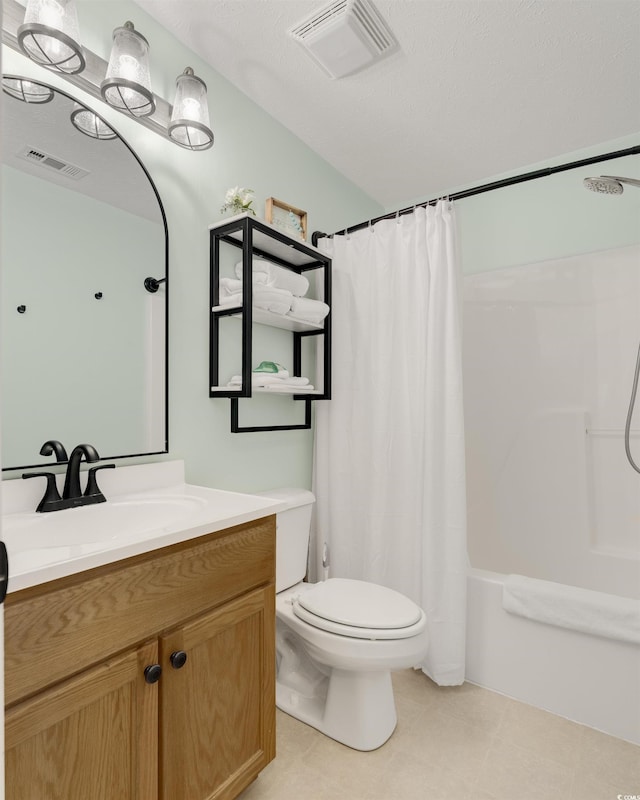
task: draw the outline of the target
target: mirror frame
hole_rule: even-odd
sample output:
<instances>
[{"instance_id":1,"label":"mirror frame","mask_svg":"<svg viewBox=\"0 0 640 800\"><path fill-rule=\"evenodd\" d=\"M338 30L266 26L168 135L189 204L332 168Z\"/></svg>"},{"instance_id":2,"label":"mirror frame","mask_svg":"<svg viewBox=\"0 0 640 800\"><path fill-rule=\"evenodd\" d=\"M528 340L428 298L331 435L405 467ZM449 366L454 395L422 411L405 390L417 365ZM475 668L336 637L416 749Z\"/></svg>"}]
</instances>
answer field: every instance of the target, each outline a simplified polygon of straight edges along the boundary
<instances>
[{"instance_id":1,"label":"mirror frame","mask_svg":"<svg viewBox=\"0 0 640 800\"><path fill-rule=\"evenodd\" d=\"M145 452L100 456L100 461L128 458L140 458L148 456L168 454L169 450L169 235L166 214L161 198L154 181L141 159L129 143L111 123L105 119L93 108L67 92L38 79L2 72L2 78L6 78L30 81L49 88L72 101L81 105L95 114L101 120L112 129L137 162L149 182L158 203L162 219L164 234L165 319L164 364L164 449ZM67 464L67 461L57 462L43 461L36 463L32 463L14 466L2 466L2 472L10 472L18 470L51 467ZM22 102L16 98L14 102Z\"/></svg>"}]
</instances>

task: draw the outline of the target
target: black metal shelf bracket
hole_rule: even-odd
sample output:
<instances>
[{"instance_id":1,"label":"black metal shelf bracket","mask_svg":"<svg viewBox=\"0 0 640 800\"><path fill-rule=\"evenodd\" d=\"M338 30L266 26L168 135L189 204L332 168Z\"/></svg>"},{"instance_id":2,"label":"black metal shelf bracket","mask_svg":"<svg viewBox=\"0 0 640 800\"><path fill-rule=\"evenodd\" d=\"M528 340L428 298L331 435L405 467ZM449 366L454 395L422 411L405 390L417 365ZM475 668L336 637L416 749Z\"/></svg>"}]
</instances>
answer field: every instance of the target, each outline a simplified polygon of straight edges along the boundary
<instances>
[{"instance_id":1,"label":"black metal shelf bracket","mask_svg":"<svg viewBox=\"0 0 640 800\"><path fill-rule=\"evenodd\" d=\"M293 397L296 399L304 400L305 404L305 418L304 423L300 424L260 426L241 426L239 420L239 402L238 398L231 398L231 432L236 433L271 431L300 430L307 430L311 428L311 400L308 398L303 398Z\"/></svg>"}]
</instances>

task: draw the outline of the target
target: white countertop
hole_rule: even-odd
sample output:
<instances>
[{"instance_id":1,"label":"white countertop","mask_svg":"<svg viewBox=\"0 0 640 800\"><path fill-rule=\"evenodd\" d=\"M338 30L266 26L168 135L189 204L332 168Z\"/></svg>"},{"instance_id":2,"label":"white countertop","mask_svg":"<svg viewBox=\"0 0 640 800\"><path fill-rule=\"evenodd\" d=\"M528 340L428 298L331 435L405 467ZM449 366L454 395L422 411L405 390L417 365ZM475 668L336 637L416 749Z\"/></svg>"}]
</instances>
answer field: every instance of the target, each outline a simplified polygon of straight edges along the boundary
<instances>
[{"instance_id":1,"label":"white countertop","mask_svg":"<svg viewBox=\"0 0 640 800\"><path fill-rule=\"evenodd\" d=\"M191 485L184 483L184 465L181 460L129 467L122 467L98 473L99 486L108 500L104 503L48 513L36 513L35 509L44 490L44 479L2 481L2 538L6 543L9 559L9 593L26 588L265 517L284 509L285 503L267 497L226 491Z\"/></svg>"}]
</instances>

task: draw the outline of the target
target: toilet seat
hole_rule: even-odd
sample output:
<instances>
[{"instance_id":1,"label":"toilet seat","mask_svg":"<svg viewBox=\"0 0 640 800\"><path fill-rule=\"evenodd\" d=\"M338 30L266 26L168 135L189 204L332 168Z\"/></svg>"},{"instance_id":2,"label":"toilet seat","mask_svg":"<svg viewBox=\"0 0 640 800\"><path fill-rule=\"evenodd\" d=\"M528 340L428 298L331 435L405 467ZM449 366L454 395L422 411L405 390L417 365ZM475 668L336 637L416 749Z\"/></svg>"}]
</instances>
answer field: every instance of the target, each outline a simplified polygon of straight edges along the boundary
<instances>
[{"instance_id":1,"label":"toilet seat","mask_svg":"<svg viewBox=\"0 0 640 800\"><path fill-rule=\"evenodd\" d=\"M294 614L300 619L317 628L344 636L362 639L402 639L414 636L422 631L427 623L424 612L407 597L386 587L362 581L346 579L330 579L317 584L296 596L292 604Z\"/></svg>"}]
</instances>

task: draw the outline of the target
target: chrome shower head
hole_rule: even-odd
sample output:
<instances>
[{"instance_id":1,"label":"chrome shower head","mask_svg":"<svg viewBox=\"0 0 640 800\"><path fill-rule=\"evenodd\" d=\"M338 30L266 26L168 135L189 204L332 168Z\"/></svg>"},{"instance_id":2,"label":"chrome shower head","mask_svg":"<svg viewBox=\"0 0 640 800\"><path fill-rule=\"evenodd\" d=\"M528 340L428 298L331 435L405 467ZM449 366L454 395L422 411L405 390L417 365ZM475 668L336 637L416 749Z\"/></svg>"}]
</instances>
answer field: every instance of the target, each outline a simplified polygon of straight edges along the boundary
<instances>
[{"instance_id":1,"label":"chrome shower head","mask_svg":"<svg viewBox=\"0 0 640 800\"><path fill-rule=\"evenodd\" d=\"M590 190L598 193L618 195L622 194L624 189L623 184L626 184L640 187L640 180L628 178L623 178L615 176L599 176L597 177L588 177L583 179L583 183L586 188Z\"/></svg>"},{"instance_id":2,"label":"chrome shower head","mask_svg":"<svg viewBox=\"0 0 640 800\"><path fill-rule=\"evenodd\" d=\"M588 177L583 179L583 185L590 190L598 193L619 195L623 193L623 186L617 179L605 176L601 176L599 177Z\"/></svg>"}]
</instances>

